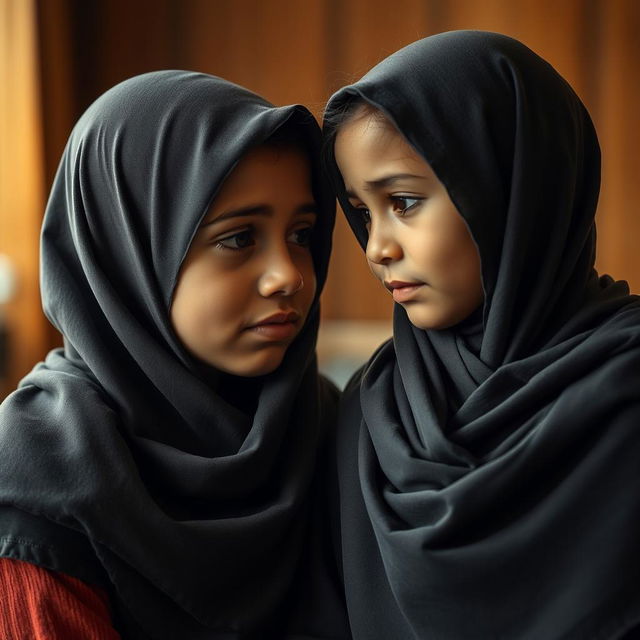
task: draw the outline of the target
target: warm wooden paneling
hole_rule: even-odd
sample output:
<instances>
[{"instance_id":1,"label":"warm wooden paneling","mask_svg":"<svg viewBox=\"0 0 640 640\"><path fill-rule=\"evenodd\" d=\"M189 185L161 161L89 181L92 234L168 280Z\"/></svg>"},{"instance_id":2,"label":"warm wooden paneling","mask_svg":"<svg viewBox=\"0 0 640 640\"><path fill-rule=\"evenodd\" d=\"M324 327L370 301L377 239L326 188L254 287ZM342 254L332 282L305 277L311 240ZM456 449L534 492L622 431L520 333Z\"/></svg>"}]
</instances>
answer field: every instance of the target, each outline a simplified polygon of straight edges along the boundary
<instances>
[{"instance_id":1,"label":"warm wooden paneling","mask_svg":"<svg viewBox=\"0 0 640 640\"><path fill-rule=\"evenodd\" d=\"M638 119L640 112L640 42L637 35L640 25L640 4L634 0L617 0L607 4L607 11L602 14L601 56L596 67L598 91L596 118L603 154L603 183L598 220L598 266L615 277L629 280L633 292L640 293L640 252L638 245L640 238L640 164L638 157L640 150L640 126Z\"/></svg>"},{"instance_id":2,"label":"warm wooden paneling","mask_svg":"<svg viewBox=\"0 0 640 640\"><path fill-rule=\"evenodd\" d=\"M16 124L5 125L17 132L31 116L36 121L12 149L21 148L10 156L15 165L26 154L44 154L44 164L35 163L24 176L29 198L17 203L15 193L3 194L1 246L9 247L20 267L23 301L12 306L12 321L20 327L16 337L10 385L58 339L39 311L37 296L37 229L42 212L42 165L47 190L70 128L89 103L110 86L132 75L161 68L186 68L217 74L249 87L278 104L304 102L319 116L324 102L334 90L360 77L377 61L415 39L441 31L466 28L496 30L519 38L551 62L568 79L590 110L600 136L603 153L603 187L599 219L599 268L631 282L633 290L640 291L640 254L635 247L640 230L636 153L640 145L640 84L638 80L640 4L631 0L347 0L95 0L2 0L3 20L8 6L27 8L38 2L42 102L34 85L30 85L29 57L17 48L16 29L3 30L3 68L17 70L33 90L23 108L16 112ZM329 279L322 302L325 319L386 319L391 312L390 298L373 278L343 218L339 214ZM3 85L2 98L19 95ZM41 121L45 138L39 137Z\"/></svg>"},{"instance_id":3,"label":"warm wooden paneling","mask_svg":"<svg viewBox=\"0 0 640 640\"><path fill-rule=\"evenodd\" d=\"M0 116L0 252L8 256L14 267L17 279L16 295L0 311L8 327L10 337L9 350L10 359L9 374L6 380L0 380L0 395L14 387L18 379L28 371L45 354L46 338L46 321L41 313L38 274L38 242L41 212L44 204L42 184L42 145L35 23L33 2L29 0L0 0L0 81L1 91Z\"/></svg>"},{"instance_id":4,"label":"warm wooden paneling","mask_svg":"<svg viewBox=\"0 0 640 640\"><path fill-rule=\"evenodd\" d=\"M67 0L40 0L35 4L38 8L37 22L39 41L40 79L40 96L44 121L42 126L45 174L45 184L48 189L52 181L62 151L74 122L77 111L75 98L77 91L76 70L75 65L69 63L74 57L72 53L74 41L71 28L70 11Z\"/></svg>"},{"instance_id":5,"label":"warm wooden paneling","mask_svg":"<svg viewBox=\"0 0 640 640\"><path fill-rule=\"evenodd\" d=\"M329 36L333 48L332 59L333 65L330 90L334 90L357 79L365 73L375 64L398 49L428 34L430 30L432 3L421 0L399 0L393 3L386 0L350 0L346 2L339 0L333 0Z\"/></svg>"},{"instance_id":6,"label":"warm wooden paneling","mask_svg":"<svg viewBox=\"0 0 640 640\"><path fill-rule=\"evenodd\" d=\"M184 67L219 75L245 86L278 104L304 103L318 114L322 107L325 96L328 45L326 36L327 4L321 0L312 0L302 3L295 0L279 0L272 2L256 0L220 0L214 3L203 0L196 0L180 5L181 24L188 25L188 36L180 40L179 59Z\"/></svg>"}]
</instances>

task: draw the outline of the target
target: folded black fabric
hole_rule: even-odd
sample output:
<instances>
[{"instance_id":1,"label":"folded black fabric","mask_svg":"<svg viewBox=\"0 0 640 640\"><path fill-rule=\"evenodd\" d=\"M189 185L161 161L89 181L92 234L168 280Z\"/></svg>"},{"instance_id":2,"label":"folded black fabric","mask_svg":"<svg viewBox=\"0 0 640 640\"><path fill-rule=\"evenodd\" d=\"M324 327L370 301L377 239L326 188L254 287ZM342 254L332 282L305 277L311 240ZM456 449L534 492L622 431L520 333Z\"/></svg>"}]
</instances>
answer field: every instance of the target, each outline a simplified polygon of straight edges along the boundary
<instances>
[{"instance_id":1,"label":"folded black fabric","mask_svg":"<svg viewBox=\"0 0 640 640\"><path fill-rule=\"evenodd\" d=\"M459 325L436 331L415 328L400 305L395 305L393 340L382 346L349 388L338 430L338 460L341 502L342 562L354 638L411 638L449 640L618 638L640 621L640 564L636 547L640 534L640 487L637 481L640 456L640 305L625 283L595 273L595 217L600 178L600 152L593 125L581 101L552 67L522 44L499 34L464 30L436 35L412 44L387 58L354 84L338 91L328 103L325 126L329 141L349 102L356 97L381 111L432 167L468 226L480 253L485 300L482 310ZM368 234L361 214L352 209L330 148L327 162L349 222L364 247Z\"/></svg>"}]
</instances>

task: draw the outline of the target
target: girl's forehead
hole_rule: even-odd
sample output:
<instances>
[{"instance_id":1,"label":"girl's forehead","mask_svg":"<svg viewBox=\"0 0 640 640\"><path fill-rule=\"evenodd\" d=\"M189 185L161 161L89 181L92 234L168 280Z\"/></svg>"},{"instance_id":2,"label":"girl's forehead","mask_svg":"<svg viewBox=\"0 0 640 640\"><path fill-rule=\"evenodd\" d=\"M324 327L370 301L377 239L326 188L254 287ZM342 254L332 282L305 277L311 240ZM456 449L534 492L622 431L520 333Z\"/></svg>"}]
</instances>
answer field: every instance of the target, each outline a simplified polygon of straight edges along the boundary
<instances>
[{"instance_id":1,"label":"girl's forehead","mask_svg":"<svg viewBox=\"0 0 640 640\"><path fill-rule=\"evenodd\" d=\"M310 161L305 153L295 147L271 147L266 145L254 148L241 159L220 187L203 219L201 226L213 223L229 217L249 216L272 208L276 204L295 203L297 209L304 208L305 212L315 212L317 208L312 188Z\"/></svg>"},{"instance_id":2,"label":"girl's forehead","mask_svg":"<svg viewBox=\"0 0 640 640\"><path fill-rule=\"evenodd\" d=\"M421 176L432 173L425 160L409 143L390 121L376 117L373 122L368 114L363 118L355 119L345 124L337 133L335 145L335 158L341 172L351 174L373 174L366 179L376 181L389 171L413 172Z\"/></svg>"}]
</instances>

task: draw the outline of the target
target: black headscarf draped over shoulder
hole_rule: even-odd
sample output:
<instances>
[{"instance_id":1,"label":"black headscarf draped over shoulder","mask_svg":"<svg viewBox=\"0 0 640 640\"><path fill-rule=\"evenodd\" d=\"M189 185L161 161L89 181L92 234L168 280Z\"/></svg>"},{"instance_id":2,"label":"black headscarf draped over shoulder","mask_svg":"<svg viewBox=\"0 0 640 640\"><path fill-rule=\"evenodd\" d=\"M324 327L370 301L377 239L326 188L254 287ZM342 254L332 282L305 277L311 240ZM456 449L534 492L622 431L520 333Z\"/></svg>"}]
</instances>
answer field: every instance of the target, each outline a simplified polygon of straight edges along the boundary
<instances>
[{"instance_id":1,"label":"black headscarf draped over shoulder","mask_svg":"<svg viewBox=\"0 0 640 640\"><path fill-rule=\"evenodd\" d=\"M600 180L600 153L593 125L579 98L551 66L519 42L499 34L463 30L436 35L411 44L380 63L356 83L337 92L328 103L325 126L329 141L354 98L379 109L434 169L469 228L480 252L485 300L483 308L459 325L439 331L414 328L400 304L394 307L394 339L381 347L351 386L337 431L344 576L351 625L355 638L429 638L445 640L618 638L640 622L640 484L640 305L624 283L596 274L594 221ZM362 216L353 215L330 147L327 161L349 222L363 246L367 241Z\"/></svg>"},{"instance_id":2,"label":"black headscarf draped over shoulder","mask_svg":"<svg viewBox=\"0 0 640 640\"><path fill-rule=\"evenodd\" d=\"M245 89L210 75L181 71L162 71L131 78L108 91L89 108L73 130L54 182L43 225L41 249L42 298L47 315L64 336L64 350L55 350L29 374L0 408L0 553L101 583L109 589L123 638L338 637L339 608L330 612L330 576L308 570L321 554L312 482L325 428L333 418L336 391L318 375L314 351L319 317L318 298L326 275L334 216L334 204L317 168L321 132L312 115L300 105L277 108ZM275 372L254 380L229 380L192 359L170 327L169 309L180 266L199 225L226 176L249 150L287 127L311 157L319 219L311 242L318 290L306 323ZM300 592L315 593L324 595L322 614ZM224 395L223 386L243 397L242 407Z\"/></svg>"}]
</instances>

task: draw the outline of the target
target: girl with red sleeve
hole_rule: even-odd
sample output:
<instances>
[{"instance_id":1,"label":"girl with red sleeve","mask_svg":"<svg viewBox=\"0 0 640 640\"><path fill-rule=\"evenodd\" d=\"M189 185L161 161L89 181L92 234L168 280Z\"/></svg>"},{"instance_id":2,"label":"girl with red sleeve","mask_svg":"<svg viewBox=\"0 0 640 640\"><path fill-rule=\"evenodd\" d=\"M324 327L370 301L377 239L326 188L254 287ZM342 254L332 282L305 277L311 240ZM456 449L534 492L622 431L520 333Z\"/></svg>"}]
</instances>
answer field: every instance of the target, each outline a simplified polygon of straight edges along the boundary
<instances>
[{"instance_id":1,"label":"girl with red sleeve","mask_svg":"<svg viewBox=\"0 0 640 640\"><path fill-rule=\"evenodd\" d=\"M79 120L68 142L49 199L41 238L41 284L45 312L64 337L64 348L50 352L0 407L0 530L4 625L22 625L22 636L82 637L81 626L94 629L93 638L159 638L345 638L341 608L326 555L323 482L319 473L326 427L332 422L337 395L334 387L318 374L315 355L320 293L326 276L334 207L318 169L319 129L310 112L299 106L277 108L245 89L216 77L183 71L161 71L126 80L98 99Z\"/></svg>"}]
</instances>

